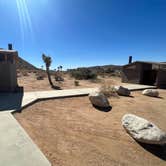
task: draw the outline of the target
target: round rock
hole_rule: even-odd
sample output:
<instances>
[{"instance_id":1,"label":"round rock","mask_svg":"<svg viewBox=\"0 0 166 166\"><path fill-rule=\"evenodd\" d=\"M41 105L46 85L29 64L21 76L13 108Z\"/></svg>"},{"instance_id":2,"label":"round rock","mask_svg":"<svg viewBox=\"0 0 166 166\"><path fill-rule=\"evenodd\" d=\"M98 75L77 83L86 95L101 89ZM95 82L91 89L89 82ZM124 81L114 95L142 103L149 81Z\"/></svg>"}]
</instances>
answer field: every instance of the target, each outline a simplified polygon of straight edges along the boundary
<instances>
[{"instance_id":1,"label":"round rock","mask_svg":"<svg viewBox=\"0 0 166 166\"><path fill-rule=\"evenodd\" d=\"M159 95L159 94L158 90L154 89L147 89L143 91L142 94L147 96L154 97L158 97Z\"/></svg>"},{"instance_id":2,"label":"round rock","mask_svg":"<svg viewBox=\"0 0 166 166\"><path fill-rule=\"evenodd\" d=\"M100 107L105 107L105 108L110 106L109 102L107 98L103 93L99 92L94 92L90 94L89 95L89 99L93 105Z\"/></svg>"},{"instance_id":3,"label":"round rock","mask_svg":"<svg viewBox=\"0 0 166 166\"><path fill-rule=\"evenodd\" d=\"M132 114L127 114L123 116L122 120L122 124L123 126L126 130L133 138L139 142L149 144L155 144L159 145L166 144L166 133L164 132L160 129L154 124L145 119L142 118Z\"/></svg>"},{"instance_id":4,"label":"round rock","mask_svg":"<svg viewBox=\"0 0 166 166\"><path fill-rule=\"evenodd\" d=\"M122 86L115 86L115 89L118 95L123 96L130 96L130 90Z\"/></svg>"}]
</instances>

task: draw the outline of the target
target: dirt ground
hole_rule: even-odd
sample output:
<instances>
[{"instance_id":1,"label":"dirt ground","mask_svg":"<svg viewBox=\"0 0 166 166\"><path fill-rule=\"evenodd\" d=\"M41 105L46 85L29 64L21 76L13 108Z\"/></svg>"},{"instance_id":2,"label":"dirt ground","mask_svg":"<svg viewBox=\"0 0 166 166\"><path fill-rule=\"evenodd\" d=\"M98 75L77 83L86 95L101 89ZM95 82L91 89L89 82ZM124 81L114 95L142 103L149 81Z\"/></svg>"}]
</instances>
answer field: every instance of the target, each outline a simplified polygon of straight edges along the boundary
<instances>
[{"instance_id":1,"label":"dirt ground","mask_svg":"<svg viewBox=\"0 0 166 166\"><path fill-rule=\"evenodd\" d=\"M133 92L131 97L110 98L109 100L112 107L112 110L108 112L103 112L94 108L90 103L88 97L81 97L58 99L39 102L25 109L20 113L13 114L15 117L25 129L33 140L40 148L53 165L54 166L166 166L166 147L150 146L139 144L126 133L121 124L121 119L124 114L128 113L132 113L147 119L151 121L166 132L166 91L160 89L160 94L161 98L153 98L141 95L141 92Z\"/></svg>"},{"instance_id":2,"label":"dirt ground","mask_svg":"<svg viewBox=\"0 0 166 166\"><path fill-rule=\"evenodd\" d=\"M92 88L98 87L104 82L108 82L108 83L113 85L118 84L121 82L121 78L117 77L107 77L103 78L99 77L99 79L93 81L91 80L79 80L79 82L80 86L75 86L74 82L75 80L75 79L70 77L69 75L65 74L64 77L64 82L58 82L53 80L55 79L52 78L54 85L58 86L62 89L70 89L81 88L85 88L94 87ZM28 73L28 75L26 76L22 76L18 77L18 82L19 86L23 86L25 92L30 91L37 91L44 90L44 91L48 90L52 90L49 84L47 77L44 78L44 80L37 80L36 78L36 74L34 73Z\"/></svg>"}]
</instances>

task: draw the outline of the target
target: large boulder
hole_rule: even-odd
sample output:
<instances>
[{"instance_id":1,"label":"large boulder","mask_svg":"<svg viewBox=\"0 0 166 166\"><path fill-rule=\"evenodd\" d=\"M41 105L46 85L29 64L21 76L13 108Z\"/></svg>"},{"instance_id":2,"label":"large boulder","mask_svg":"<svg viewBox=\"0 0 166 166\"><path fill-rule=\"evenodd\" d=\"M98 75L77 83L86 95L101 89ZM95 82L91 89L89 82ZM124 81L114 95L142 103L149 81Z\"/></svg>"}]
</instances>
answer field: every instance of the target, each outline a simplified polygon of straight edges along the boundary
<instances>
[{"instance_id":1,"label":"large boulder","mask_svg":"<svg viewBox=\"0 0 166 166\"><path fill-rule=\"evenodd\" d=\"M94 106L103 107L105 108L110 106L109 102L107 98L103 93L99 92L93 92L89 94L89 99Z\"/></svg>"},{"instance_id":2,"label":"large boulder","mask_svg":"<svg viewBox=\"0 0 166 166\"><path fill-rule=\"evenodd\" d=\"M147 89L143 91L142 94L147 96L154 97L158 97L159 95L159 94L158 90L154 89Z\"/></svg>"},{"instance_id":3,"label":"large boulder","mask_svg":"<svg viewBox=\"0 0 166 166\"><path fill-rule=\"evenodd\" d=\"M115 89L118 95L123 96L130 96L130 90L122 86L115 86Z\"/></svg>"},{"instance_id":4,"label":"large boulder","mask_svg":"<svg viewBox=\"0 0 166 166\"><path fill-rule=\"evenodd\" d=\"M157 144L159 145L166 144L166 133L164 132L160 129L154 124L145 119L142 118L132 114L127 114L123 116L122 120L122 124L123 126L126 130L133 138L139 142L143 143L152 144Z\"/></svg>"}]
</instances>

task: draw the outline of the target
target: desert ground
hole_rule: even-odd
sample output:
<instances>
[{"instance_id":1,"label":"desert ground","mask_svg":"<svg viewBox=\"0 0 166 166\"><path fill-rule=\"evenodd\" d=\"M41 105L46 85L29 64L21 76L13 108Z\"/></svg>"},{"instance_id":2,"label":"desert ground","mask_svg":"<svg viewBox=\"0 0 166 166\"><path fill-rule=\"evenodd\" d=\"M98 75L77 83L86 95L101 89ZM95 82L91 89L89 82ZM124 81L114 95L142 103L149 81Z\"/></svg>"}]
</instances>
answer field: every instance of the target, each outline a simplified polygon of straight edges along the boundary
<instances>
[{"instance_id":1,"label":"desert ground","mask_svg":"<svg viewBox=\"0 0 166 166\"><path fill-rule=\"evenodd\" d=\"M53 75L52 78L54 85L58 86L62 89L67 89L84 88L90 88L99 87L104 83L114 85L120 84L122 78L113 76L111 77L107 77L109 76L103 77L105 78L99 76L97 80L79 80L79 86L75 86L74 81L76 80L73 78L68 74L63 74L64 81L55 81ZM49 82L48 81L47 76L44 77L44 80L37 80L36 77L36 73L32 72L26 72L26 76L25 76L21 74L18 78L18 82L19 86L23 86L25 92L30 91L40 91L53 90L50 86Z\"/></svg>"},{"instance_id":2,"label":"desert ground","mask_svg":"<svg viewBox=\"0 0 166 166\"><path fill-rule=\"evenodd\" d=\"M154 146L149 146L138 143L127 134L121 124L121 118L127 113L131 113L140 116L149 120L165 131L166 131L166 90L160 90L160 98L155 98L144 96L140 92L132 92L132 97L114 97L108 98L112 107L111 111L105 112L97 109L92 106L88 98L89 97L81 97L58 99L43 101L37 103L27 108L23 109L21 113L15 113L14 115L33 140L39 147L54 166L166 166L166 147ZM32 87L25 86L26 90L33 90L34 86L32 81ZM41 81L42 86L39 88L43 89L44 82Z\"/></svg>"},{"instance_id":3,"label":"desert ground","mask_svg":"<svg viewBox=\"0 0 166 166\"><path fill-rule=\"evenodd\" d=\"M120 84L122 78L113 76L112 77L106 76L104 78L99 76L97 80L79 80L79 86L75 86L74 81L76 80L73 78L68 74L65 74L63 75L64 81L55 81L53 77L52 78L54 85L58 86L62 89L67 89L84 88L89 88L100 87L103 83L114 85ZM36 77L36 73L30 72L28 74L28 71L26 76L22 75L18 77L18 82L19 86L23 86L25 92L32 91L38 91L42 90L44 91L49 90L53 90L50 86L49 82L48 81L47 76L44 77L44 80L37 80Z\"/></svg>"}]
</instances>

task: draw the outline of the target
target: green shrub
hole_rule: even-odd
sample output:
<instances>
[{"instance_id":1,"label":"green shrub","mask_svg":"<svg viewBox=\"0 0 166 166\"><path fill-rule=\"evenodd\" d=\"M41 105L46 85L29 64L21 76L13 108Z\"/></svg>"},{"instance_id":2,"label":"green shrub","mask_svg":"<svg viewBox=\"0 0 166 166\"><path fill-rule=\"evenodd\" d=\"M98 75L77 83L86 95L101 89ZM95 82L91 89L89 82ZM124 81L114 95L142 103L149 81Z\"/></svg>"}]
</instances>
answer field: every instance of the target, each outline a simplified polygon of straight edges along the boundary
<instances>
[{"instance_id":1,"label":"green shrub","mask_svg":"<svg viewBox=\"0 0 166 166\"><path fill-rule=\"evenodd\" d=\"M85 79L84 80L92 79L96 79L97 78L97 74L88 69L84 68L80 68L76 70L74 70L71 72L71 76L75 78L76 79L81 80Z\"/></svg>"}]
</instances>

